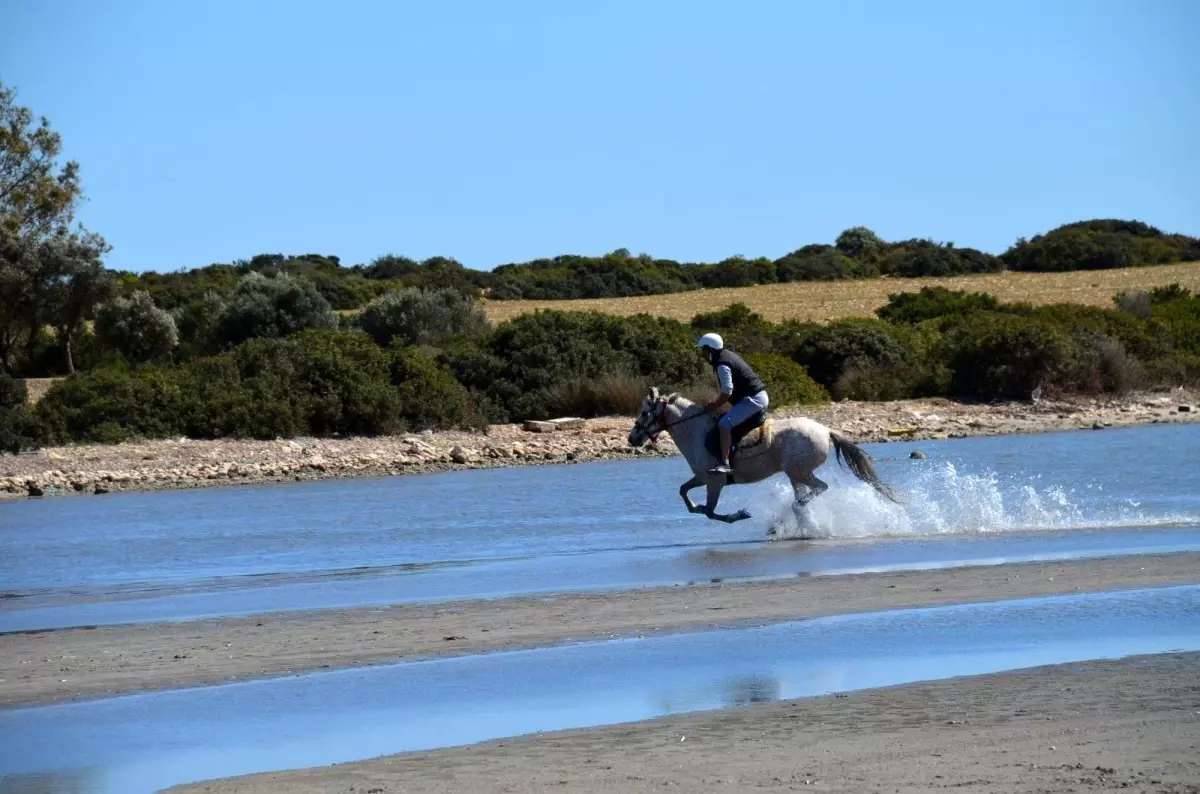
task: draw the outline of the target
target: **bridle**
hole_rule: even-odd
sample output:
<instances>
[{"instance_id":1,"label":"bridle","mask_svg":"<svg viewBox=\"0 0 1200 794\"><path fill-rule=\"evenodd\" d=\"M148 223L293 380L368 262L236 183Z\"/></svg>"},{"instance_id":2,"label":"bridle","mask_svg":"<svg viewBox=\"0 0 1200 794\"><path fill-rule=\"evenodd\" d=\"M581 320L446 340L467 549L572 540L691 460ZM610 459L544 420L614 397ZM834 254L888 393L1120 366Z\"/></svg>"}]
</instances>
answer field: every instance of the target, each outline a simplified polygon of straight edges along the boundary
<instances>
[{"instance_id":1,"label":"bridle","mask_svg":"<svg viewBox=\"0 0 1200 794\"><path fill-rule=\"evenodd\" d=\"M670 402L669 397L662 397L655 401L658 408L657 416L653 417L650 425L643 425L641 415L635 422L635 428L641 431L648 437L649 443L655 444L659 435L670 428L703 416L708 416L707 412L698 413L669 422L665 421L667 407ZM658 425L658 429L650 430L654 424Z\"/></svg>"}]
</instances>

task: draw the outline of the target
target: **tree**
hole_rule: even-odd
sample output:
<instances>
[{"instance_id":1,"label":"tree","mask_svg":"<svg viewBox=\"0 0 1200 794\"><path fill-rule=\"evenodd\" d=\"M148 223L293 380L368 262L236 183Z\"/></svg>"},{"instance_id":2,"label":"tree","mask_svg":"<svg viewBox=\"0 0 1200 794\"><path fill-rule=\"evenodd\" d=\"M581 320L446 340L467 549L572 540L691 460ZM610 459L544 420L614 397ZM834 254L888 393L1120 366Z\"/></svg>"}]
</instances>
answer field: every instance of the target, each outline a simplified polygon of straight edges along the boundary
<instances>
[{"instance_id":1,"label":"tree","mask_svg":"<svg viewBox=\"0 0 1200 794\"><path fill-rule=\"evenodd\" d=\"M141 363L165 357L179 344L179 333L171 313L157 307L147 291L137 291L127 298L118 297L101 308L96 314L95 331L102 344L121 353L135 363Z\"/></svg>"},{"instance_id":2,"label":"tree","mask_svg":"<svg viewBox=\"0 0 1200 794\"><path fill-rule=\"evenodd\" d=\"M46 325L55 329L68 372L74 372L72 342L96 307L111 294L114 283L99 259L110 249L102 238L81 228L75 233L69 229L81 192L78 163L57 164L63 143L44 117L35 124L32 111L15 103L16 91L0 84L0 287L0 358L6 370L12 367L12 353L20 333L25 333L26 361L31 360Z\"/></svg>"},{"instance_id":3,"label":"tree","mask_svg":"<svg viewBox=\"0 0 1200 794\"><path fill-rule=\"evenodd\" d=\"M14 232L0 225L0 371L11 372L14 365L12 357L20 341L21 335L30 325L31 304L28 277L35 269L33 262L34 251L32 246Z\"/></svg>"},{"instance_id":4,"label":"tree","mask_svg":"<svg viewBox=\"0 0 1200 794\"><path fill-rule=\"evenodd\" d=\"M241 280L231 296L216 328L216 336L219 343L232 346L251 338L282 338L304 329L337 328L337 319L328 302L322 297L313 284L305 279L281 273L269 278L252 271Z\"/></svg>"},{"instance_id":5,"label":"tree","mask_svg":"<svg viewBox=\"0 0 1200 794\"><path fill-rule=\"evenodd\" d=\"M45 321L55 329L68 374L75 371L72 348L73 341L82 330L85 321L93 317L96 307L108 299L116 288L112 274L104 268L100 258L108 246L96 234L58 236L43 242L39 247L38 256L41 285L48 298L42 307L46 312Z\"/></svg>"},{"instance_id":6,"label":"tree","mask_svg":"<svg viewBox=\"0 0 1200 794\"><path fill-rule=\"evenodd\" d=\"M16 104L16 90L0 84L0 226L17 235L43 238L66 233L74 215L75 206L82 195L78 164L72 160L58 168L57 161L62 149L61 137L51 129L48 120L42 116L35 125L33 113L29 109Z\"/></svg>"},{"instance_id":7,"label":"tree","mask_svg":"<svg viewBox=\"0 0 1200 794\"><path fill-rule=\"evenodd\" d=\"M862 226L856 226L844 230L835 241L836 248L852 258L859 258L865 254L869 254L883 249L886 245L884 241L869 228Z\"/></svg>"},{"instance_id":8,"label":"tree","mask_svg":"<svg viewBox=\"0 0 1200 794\"><path fill-rule=\"evenodd\" d=\"M486 331L488 324L486 317L473 299L452 288L426 290L407 288L385 294L368 304L360 319L361 327L381 346L389 346L394 340L402 346L433 343L446 336L458 334L473 335Z\"/></svg>"}]
</instances>

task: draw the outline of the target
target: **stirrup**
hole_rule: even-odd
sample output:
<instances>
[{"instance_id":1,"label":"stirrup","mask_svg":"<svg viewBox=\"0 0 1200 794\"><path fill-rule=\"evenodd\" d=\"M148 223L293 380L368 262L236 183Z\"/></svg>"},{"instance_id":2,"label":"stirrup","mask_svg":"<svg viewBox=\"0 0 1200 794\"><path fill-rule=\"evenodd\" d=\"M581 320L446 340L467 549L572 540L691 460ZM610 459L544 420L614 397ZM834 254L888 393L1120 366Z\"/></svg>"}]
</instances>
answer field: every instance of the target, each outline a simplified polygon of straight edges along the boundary
<instances>
[{"instance_id":1,"label":"stirrup","mask_svg":"<svg viewBox=\"0 0 1200 794\"><path fill-rule=\"evenodd\" d=\"M720 463L709 470L707 474L714 475L722 475L731 474L732 470L731 466L721 463Z\"/></svg>"}]
</instances>

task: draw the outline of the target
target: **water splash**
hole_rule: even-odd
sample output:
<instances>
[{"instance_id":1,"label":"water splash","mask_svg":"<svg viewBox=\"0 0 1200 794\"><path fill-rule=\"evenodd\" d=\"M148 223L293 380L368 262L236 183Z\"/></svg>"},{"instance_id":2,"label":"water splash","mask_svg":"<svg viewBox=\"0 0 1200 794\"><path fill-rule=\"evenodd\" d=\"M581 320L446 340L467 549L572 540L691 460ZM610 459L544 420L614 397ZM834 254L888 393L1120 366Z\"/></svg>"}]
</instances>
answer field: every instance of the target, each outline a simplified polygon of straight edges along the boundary
<instances>
[{"instance_id":1,"label":"water splash","mask_svg":"<svg viewBox=\"0 0 1200 794\"><path fill-rule=\"evenodd\" d=\"M883 499L870 487L854 480L841 478L826 493L812 503L799 521L791 512L792 490L785 482L772 483L767 512L771 519L770 535L779 539L810 538L855 538L982 533L1047 529L1086 529L1183 525L1200 521L1198 516L1153 514L1134 499L1106 496L1103 485L1084 485L1068 488L1058 484L1040 484L1041 476L1020 475L1004 477L992 471L975 474L963 473L951 462L923 467L899 487L904 504L895 504Z\"/></svg>"}]
</instances>

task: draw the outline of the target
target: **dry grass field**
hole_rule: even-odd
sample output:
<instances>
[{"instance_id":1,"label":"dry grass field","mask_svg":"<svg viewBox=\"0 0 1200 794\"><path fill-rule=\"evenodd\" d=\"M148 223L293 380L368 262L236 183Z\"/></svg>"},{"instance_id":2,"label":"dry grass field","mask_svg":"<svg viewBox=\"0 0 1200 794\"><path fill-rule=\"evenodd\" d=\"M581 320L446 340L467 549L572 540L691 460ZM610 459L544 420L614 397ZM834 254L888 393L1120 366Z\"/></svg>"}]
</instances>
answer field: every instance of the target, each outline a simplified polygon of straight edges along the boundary
<instances>
[{"instance_id":1,"label":"dry grass field","mask_svg":"<svg viewBox=\"0 0 1200 794\"><path fill-rule=\"evenodd\" d=\"M873 316L875 309L885 304L890 293L916 291L927 286L943 286L950 289L987 292L1006 302L1025 301L1036 304L1071 302L1112 308L1114 295L1124 290L1145 290L1175 282L1200 293L1200 261L1163 266L1101 271L1080 271L1064 273L1022 273L1014 272L945 278L886 278L832 282L802 282L624 298L572 300L492 301L484 304L488 317L494 324L538 309L593 311L621 315L645 313L687 321L699 313L720 309L732 303L742 302L771 321L791 319L825 322L841 318Z\"/></svg>"}]
</instances>

